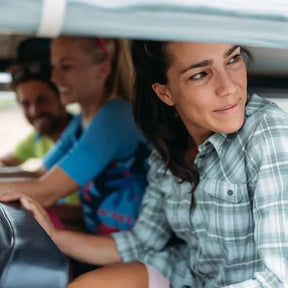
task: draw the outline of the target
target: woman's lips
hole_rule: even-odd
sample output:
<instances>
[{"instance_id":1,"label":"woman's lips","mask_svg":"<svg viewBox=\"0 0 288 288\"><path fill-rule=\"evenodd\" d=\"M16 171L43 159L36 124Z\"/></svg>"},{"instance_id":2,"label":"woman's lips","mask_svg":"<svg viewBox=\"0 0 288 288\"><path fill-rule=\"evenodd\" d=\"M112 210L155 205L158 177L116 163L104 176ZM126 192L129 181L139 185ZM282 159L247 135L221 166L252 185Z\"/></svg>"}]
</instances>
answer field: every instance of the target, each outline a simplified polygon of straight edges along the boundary
<instances>
[{"instance_id":1,"label":"woman's lips","mask_svg":"<svg viewBox=\"0 0 288 288\"><path fill-rule=\"evenodd\" d=\"M227 112L231 111L237 107L239 102L232 104L226 106L219 109L214 110L214 112Z\"/></svg>"},{"instance_id":2,"label":"woman's lips","mask_svg":"<svg viewBox=\"0 0 288 288\"><path fill-rule=\"evenodd\" d=\"M64 95L69 93L70 91L70 89L68 87L58 86L58 90L61 95Z\"/></svg>"}]
</instances>

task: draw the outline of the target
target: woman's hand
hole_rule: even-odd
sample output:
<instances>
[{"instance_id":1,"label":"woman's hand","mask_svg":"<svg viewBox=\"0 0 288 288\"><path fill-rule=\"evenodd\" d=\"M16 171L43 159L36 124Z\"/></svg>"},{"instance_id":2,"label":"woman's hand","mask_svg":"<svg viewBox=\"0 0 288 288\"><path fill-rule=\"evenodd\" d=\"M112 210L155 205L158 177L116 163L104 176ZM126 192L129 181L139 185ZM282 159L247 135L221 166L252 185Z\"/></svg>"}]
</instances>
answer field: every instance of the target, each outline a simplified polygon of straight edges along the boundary
<instances>
[{"instance_id":1,"label":"woman's hand","mask_svg":"<svg viewBox=\"0 0 288 288\"><path fill-rule=\"evenodd\" d=\"M0 197L0 201L3 202L19 201L24 208L32 214L32 215L42 227L50 237L51 238L53 239L53 236L57 230L54 227L47 213L41 205L37 202L28 196L22 193L14 193L12 194L6 194Z\"/></svg>"}]
</instances>

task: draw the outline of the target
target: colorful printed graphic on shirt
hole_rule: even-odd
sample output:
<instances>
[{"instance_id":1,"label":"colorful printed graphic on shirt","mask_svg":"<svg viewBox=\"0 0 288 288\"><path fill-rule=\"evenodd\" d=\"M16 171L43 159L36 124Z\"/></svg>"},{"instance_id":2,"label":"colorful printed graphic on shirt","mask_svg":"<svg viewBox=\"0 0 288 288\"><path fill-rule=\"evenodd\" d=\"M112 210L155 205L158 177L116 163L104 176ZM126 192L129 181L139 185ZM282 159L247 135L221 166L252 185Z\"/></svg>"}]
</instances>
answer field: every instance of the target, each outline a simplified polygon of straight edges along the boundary
<instances>
[{"instance_id":1,"label":"colorful printed graphic on shirt","mask_svg":"<svg viewBox=\"0 0 288 288\"><path fill-rule=\"evenodd\" d=\"M89 232L95 234L109 234L121 230L128 230L133 226L138 215L142 199L147 183L146 178L146 174L148 167L146 160L150 152L146 145L140 143L135 153L128 158L120 162L119 161L110 163L102 173L98 177L87 184L81 191L81 199L85 223Z\"/></svg>"}]
</instances>

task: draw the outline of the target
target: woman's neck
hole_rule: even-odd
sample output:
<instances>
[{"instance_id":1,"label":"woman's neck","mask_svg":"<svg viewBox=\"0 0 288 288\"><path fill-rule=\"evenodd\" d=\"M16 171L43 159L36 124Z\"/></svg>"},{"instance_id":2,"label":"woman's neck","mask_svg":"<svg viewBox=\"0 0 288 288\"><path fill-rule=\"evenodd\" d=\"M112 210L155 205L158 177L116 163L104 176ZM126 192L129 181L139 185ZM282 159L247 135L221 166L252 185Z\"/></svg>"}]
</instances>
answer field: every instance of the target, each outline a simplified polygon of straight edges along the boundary
<instances>
[{"instance_id":1,"label":"woman's neck","mask_svg":"<svg viewBox=\"0 0 288 288\"><path fill-rule=\"evenodd\" d=\"M82 117L83 121L83 126L87 127L88 126L90 122L102 107L105 105L106 101L103 100L105 99L101 99L101 102L100 100L91 102L79 103L81 110Z\"/></svg>"}]
</instances>

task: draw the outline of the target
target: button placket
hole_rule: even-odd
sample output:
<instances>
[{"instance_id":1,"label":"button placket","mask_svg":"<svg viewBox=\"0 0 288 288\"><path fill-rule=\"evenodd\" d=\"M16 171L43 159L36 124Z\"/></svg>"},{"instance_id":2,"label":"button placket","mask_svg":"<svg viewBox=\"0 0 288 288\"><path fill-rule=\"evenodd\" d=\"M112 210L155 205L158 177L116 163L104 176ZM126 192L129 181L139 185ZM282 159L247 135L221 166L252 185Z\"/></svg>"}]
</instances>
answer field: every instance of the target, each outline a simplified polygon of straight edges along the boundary
<instances>
[{"instance_id":1,"label":"button placket","mask_svg":"<svg viewBox=\"0 0 288 288\"><path fill-rule=\"evenodd\" d=\"M234 194L233 190L229 189L228 191L227 189L227 193L230 197L231 196Z\"/></svg>"}]
</instances>

